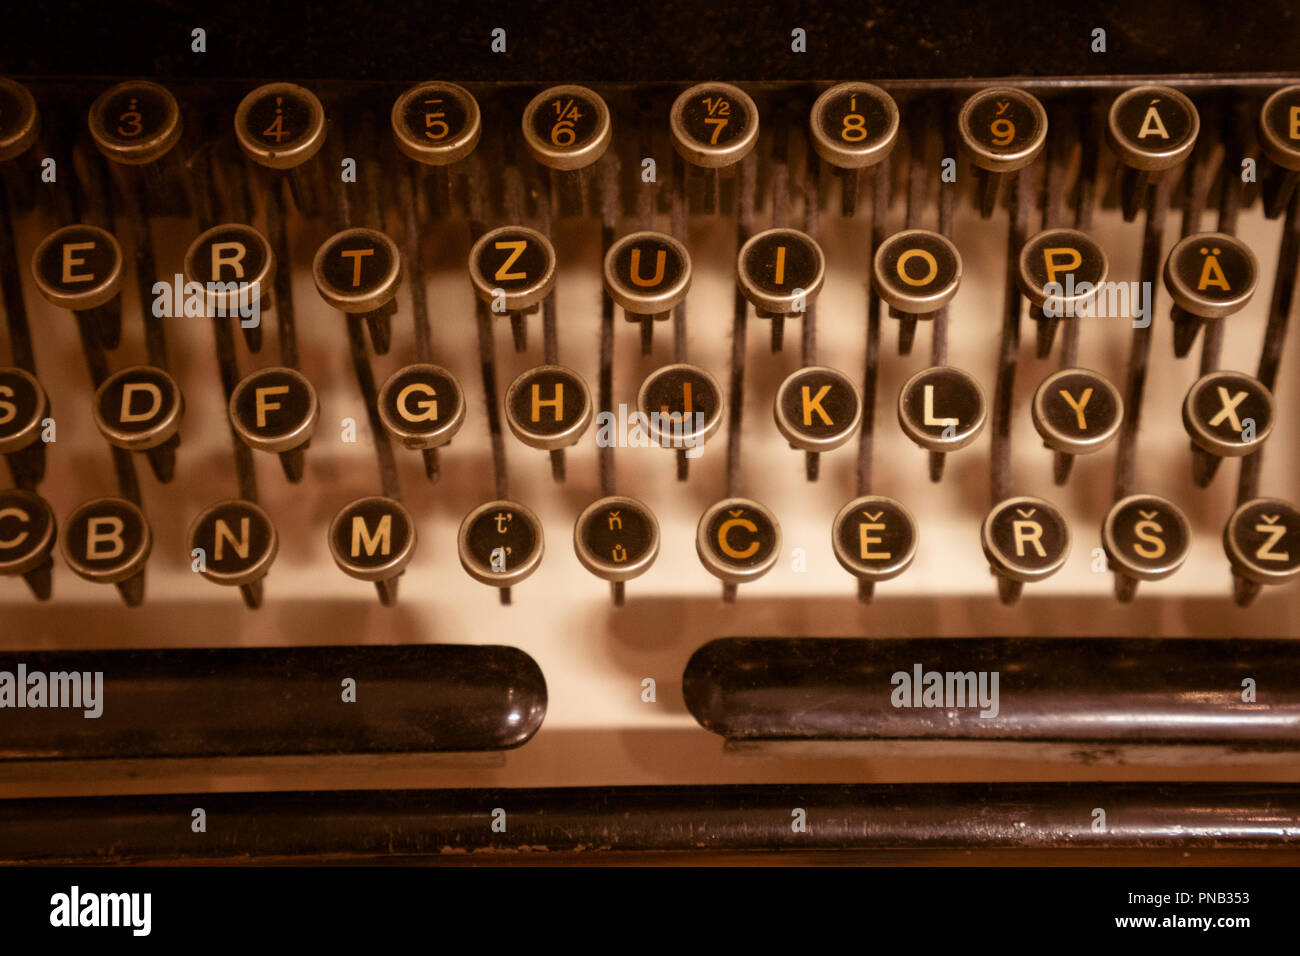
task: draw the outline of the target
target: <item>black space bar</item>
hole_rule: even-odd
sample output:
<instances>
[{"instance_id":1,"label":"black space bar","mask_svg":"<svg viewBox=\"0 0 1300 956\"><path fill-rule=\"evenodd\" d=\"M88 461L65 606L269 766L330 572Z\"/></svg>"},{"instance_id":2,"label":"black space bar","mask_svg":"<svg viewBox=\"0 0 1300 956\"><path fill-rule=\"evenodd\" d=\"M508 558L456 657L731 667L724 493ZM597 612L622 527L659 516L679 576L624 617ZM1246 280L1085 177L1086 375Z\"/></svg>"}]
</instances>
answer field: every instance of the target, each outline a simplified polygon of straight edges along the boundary
<instances>
[{"instance_id":1,"label":"black space bar","mask_svg":"<svg viewBox=\"0 0 1300 956\"><path fill-rule=\"evenodd\" d=\"M984 638L947 639L722 638L700 647L688 662L683 679L685 703L700 725L731 740L920 740L1093 741L1134 744L1209 743L1282 750L1300 747L1300 641L1263 639Z\"/></svg>"},{"instance_id":2,"label":"black space bar","mask_svg":"<svg viewBox=\"0 0 1300 956\"><path fill-rule=\"evenodd\" d=\"M0 652L0 759L12 760L488 751L518 747L535 734L547 710L547 692L543 675L534 660L518 648L486 645L327 646L323 647Z\"/></svg>"}]
</instances>

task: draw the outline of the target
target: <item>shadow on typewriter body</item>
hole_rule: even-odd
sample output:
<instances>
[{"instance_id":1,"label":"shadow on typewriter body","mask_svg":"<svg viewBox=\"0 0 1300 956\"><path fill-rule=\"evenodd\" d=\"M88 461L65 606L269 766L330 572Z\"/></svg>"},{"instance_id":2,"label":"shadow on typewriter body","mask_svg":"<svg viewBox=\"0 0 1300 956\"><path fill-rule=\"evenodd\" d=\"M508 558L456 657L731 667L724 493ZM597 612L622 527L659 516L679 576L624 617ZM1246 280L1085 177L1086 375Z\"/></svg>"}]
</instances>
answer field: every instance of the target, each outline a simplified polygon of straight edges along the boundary
<instances>
[{"instance_id":1,"label":"shadow on typewriter body","mask_svg":"<svg viewBox=\"0 0 1300 956\"><path fill-rule=\"evenodd\" d=\"M1104 141L1106 107L1134 81L1010 83L1040 98L1050 120L1046 149L1021 170L981 175L955 126L963 101L989 83L884 83L903 119L886 161L848 176L817 156L806 118L823 86L772 83L749 86L763 131L753 151L721 175L678 159L666 118L683 85L593 86L615 119L613 145L581 172L546 168L521 142L519 116L541 86L467 85L482 114L482 139L472 155L450 166L421 166L393 146L387 109L401 85L319 84L328 131L322 151L291 173L253 163L225 133L251 83L176 84L186 130L158 169L104 160L83 120L100 86L72 81L32 82L59 184L10 191L3 279L8 323L0 363L34 368L56 427L36 489L63 527L80 503L105 496L135 498L152 530L142 604L127 608L114 588L72 573L66 539L53 546L52 596L37 602L21 575L0 578L0 671L103 671L102 717L72 719L37 702L22 722L0 717L0 826L50 836L48 859L79 858L56 824L92 847L96 800L155 793L143 814L174 812L172 794L204 793L250 812L254 795L293 820L299 790L368 820L363 843L408 814L432 814L428 837L392 851L418 858L516 787L538 821L554 819L557 788L575 788L569 812L691 812L719 822L767 812L802 787L811 805L883 822L890 835L862 844L841 831L810 851L908 852L1021 849L1017 862L1048 861L1092 824L1088 781L1134 813L1094 848L1294 852L1300 739L1300 590L1266 586L1244 607L1222 540L1229 518L1244 500L1297 498L1297 340L1285 334L1296 282L1297 200L1268 219L1257 183L1241 181L1241 156L1272 176L1256 136L1259 106L1284 80L1175 79L1201 112L1195 149L1166 175L1133 181ZM559 455L521 441L506 421L505 387L536 365L564 364L588 383L595 410L630 415L647 375L676 361L697 364L722 383L723 423L682 476L675 450L599 441L595 423ZM186 251L203 229L240 221L272 237L277 272L258 343L229 319L154 316L152 284L186 274ZM1042 349L1016 274L1018 248L1043 228L1079 228L1106 252L1109 279L1153 295L1148 329L1128 314L1065 319ZM35 248L56 229L81 221L109 229L122 246L121 343L108 350L91 321L51 302L29 267ZM1215 232L1233 235L1255 253L1255 295L1229 317L1205 319L1187 357L1177 358L1163 263L1181 237ZM161 483L143 454L106 443L92 399L107 370L165 366L185 398L172 476ZM320 409L297 482L230 428L229 392L245 374L293 364L314 387ZM691 255L691 291L642 351L642 331L606 293L601 261L612 240L643 228L677 236ZM1261 453L1226 458L1205 483L1205 450L1193 451L1182 410L1192 384L1219 368L1256 376L1269 387L1277 423ZM1031 414L1036 389L1050 374L1077 365L1117 385L1125 419L1114 442L1074 458L1066 483ZM963 260L956 295L927 322L898 317L869 292L873 249L908 227L946 234ZM617 493L640 500L658 517L658 558L617 604L574 552L574 520L593 500ZM773 419L777 387L803 365L831 365L857 384L867 410L847 443L819 454L816 479ZM737 248L768 227L800 229L822 249L825 277L807 309L781 320L759 317L737 289ZM465 265L484 230L512 224L538 229L554 245L556 280L537 311L498 315L477 297ZM255 498L274 524L279 547L250 600L196 572L192 525L211 503ZM916 520L916 553L905 571L864 594L836 557L831 524L844 505L867 493L899 500ZM449 369L464 391L465 421L432 465L383 423L377 385L417 361ZM1187 522L1176 571L1116 600L1117 567L1102 528L1115 501L1135 493L1168 499ZM315 252L344 226L383 230L400 248L402 282L390 304L344 315L312 278ZM502 596L465 573L459 527L474 507L498 499L535 512L546 542L540 565ZM1058 510L1071 540L1051 576L1026 575L1022 595L998 583L980 533L992 505L1026 494ZM731 496L762 503L781 525L769 572L728 595L697 557L697 524L708 507ZM985 395L987 423L968 445L917 447L899 424L899 394L918 371L947 364L970 373ZM375 494L402 501L417 539L400 572L343 573L330 523L348 502ZM982 836L943 824L976 807L1017 805L1041 825L1037 844L995 827ZM351 851L321 832L244 849L266 860ZM609 841L612 850L693 851L656 832ZM306 648L280 658L211 657L200 651ZM481 649L452 666L419 652L455 644ZM1205 828L1170 838L1181 809L1207 813ZM767 650L743 641L701 651L715 637L773 638ZM167 858L145 838L119 859ZM373 583L387 574L397 601L382 606ZM722 853L753 848L734 833L713 845ZM916 343L903 355L895 343L912 320ZM219 137L190 119L220 114ZM396 644L414 657L364 656ZM1276 548L1300 551L1300 525ZM16 484L32 469L10 454ZM799 852L771 833L759 845Z\"/></svg>"}]
</instances>

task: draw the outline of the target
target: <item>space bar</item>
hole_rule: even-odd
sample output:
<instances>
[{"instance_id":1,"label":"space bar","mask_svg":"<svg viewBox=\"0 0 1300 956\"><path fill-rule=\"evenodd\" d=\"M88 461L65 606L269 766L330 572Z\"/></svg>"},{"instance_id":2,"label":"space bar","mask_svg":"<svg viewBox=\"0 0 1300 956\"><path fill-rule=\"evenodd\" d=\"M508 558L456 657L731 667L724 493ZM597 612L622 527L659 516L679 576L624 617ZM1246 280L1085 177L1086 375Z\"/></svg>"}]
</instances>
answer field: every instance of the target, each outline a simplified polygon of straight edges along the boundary
<instances>
[{"instance_id":1,"label":"space bar","mask_svg":"<svg viewBox=\"0 0 1300 956\"><path fill-rule=\"evenodd\" d=\"M179 649L15 652L0 653L0 760L33 760L494 751L520 746L536 732L547 710L547 687L538 665L524 652L514 647L467 645L379 645L277 648Z\"/></svg>"},{"instance_id":2,"label":"space bar","mask_svg":"<svg viewBox=\"0 0 1300 956\"><path fill-rule=\"evenodd\" d=\"M1288 750L1300 747L1300 641L1265 639L1144 639L1090 638L962 638L956 639L722 638L701 646L689 660L683 679L684 699L691 713L702 726L733 741L1001 741L1132 744L1219 744L1235 749Z\"/></svg>"}]
</instances>

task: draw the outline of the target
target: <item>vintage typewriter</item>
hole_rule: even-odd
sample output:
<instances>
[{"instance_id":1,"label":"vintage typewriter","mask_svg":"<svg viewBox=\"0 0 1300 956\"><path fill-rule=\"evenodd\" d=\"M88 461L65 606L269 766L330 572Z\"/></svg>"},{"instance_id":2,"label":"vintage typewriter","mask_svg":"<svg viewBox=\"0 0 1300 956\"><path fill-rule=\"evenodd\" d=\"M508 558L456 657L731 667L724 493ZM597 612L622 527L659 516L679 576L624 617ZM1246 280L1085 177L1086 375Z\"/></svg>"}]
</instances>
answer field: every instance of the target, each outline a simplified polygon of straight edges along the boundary
<instances>
[{"instance_id":1,"label":"vintage typewriter","mask_svg":"<svg viewBox=\"0 0 1300 956\"><path fill-rule=\"evenodd\" d=\"M44 18L16 27L0 93L0 452L0 861L22 862L373 860L802 859L1089 861L1278 860L1300 847L1300 499L1295 295L1300 241L1300 91L1294 26L1268 3L1233 44L1198 36L1171 53L1138 30L1064 13L1046 42L988 40L974 13L951 6L944 28L889 3L878 20L829 8L802 21L721 5L713 32L651 30L623 11L569 33L558 16L499 10L426 25L303 23L292 39L225 14L192 20L164 5L161 26L106 50L89 27L57 54L37 44Z\"/></svg>"}]
</instances>

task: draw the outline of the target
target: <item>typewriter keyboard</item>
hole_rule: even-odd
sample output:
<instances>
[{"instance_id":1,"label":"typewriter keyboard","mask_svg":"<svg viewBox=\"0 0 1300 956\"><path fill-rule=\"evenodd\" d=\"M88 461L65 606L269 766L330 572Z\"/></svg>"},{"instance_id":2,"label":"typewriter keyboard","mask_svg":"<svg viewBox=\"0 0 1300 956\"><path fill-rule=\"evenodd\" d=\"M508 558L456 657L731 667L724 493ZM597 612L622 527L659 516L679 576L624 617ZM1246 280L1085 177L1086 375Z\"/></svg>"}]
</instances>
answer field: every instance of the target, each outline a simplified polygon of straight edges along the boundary
<instances>
[{"instance_id":1,"label":"typewriter keyboard","mask_svg":"<svg viewBox=\"0 0 1300 956\"><path fill-rule=\"evenodd\" d=\"M0 348L0 657L21 722L0 713L0 794L12 798L249 791L972 782L1300 782L1300 477L1300 346L1289 332L1300 252L1300 86L1256 77L585 85L101 80L69 77L0 82L0 272L5 320ZM97 718L69 715L69 684L30 696L36 673L103 673ZM928 696L929 672L955 669L1002 677L969 685L970 701Z\"/></svg>"}]
</instances>

